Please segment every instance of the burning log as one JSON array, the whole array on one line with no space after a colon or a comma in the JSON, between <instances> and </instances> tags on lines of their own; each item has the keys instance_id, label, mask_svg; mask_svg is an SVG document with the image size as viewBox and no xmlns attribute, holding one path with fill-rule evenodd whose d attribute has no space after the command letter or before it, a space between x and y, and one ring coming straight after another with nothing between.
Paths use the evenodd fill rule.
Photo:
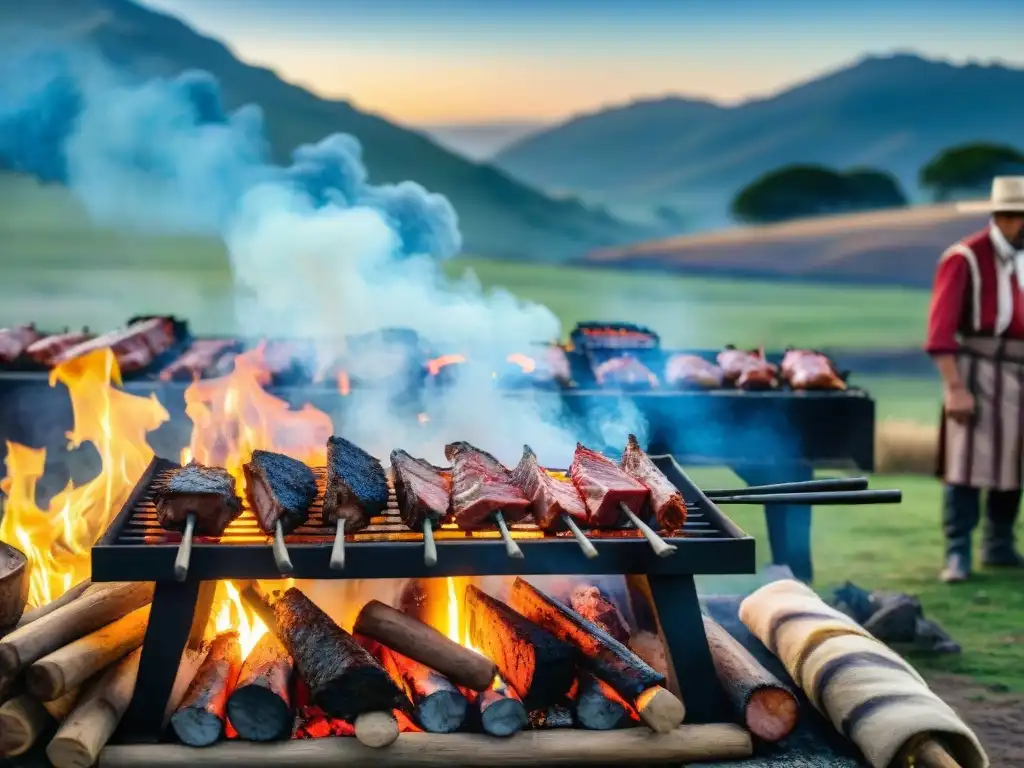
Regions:
<instances>
[{"instance_id":1,"label":"burning log","mask_svg":"<svg viewBox=\"0 0 1024 768\"><path fill-rule=\"evenodd\" d=\"M224 730L226 705L229 694L235 689L241 666L241 648L237 632L225 632L214 638L210 645L209 652L189 686L180 705L172 716L170 723L175 733L184 744L196 747L208 746L221 738Z\"/></svg>"},{"instance_id":2,"label":"burning log","mask_svg":"<svg viewBox=\"0 0 1024 768\"><path fill-rule=\"evenodd\" d=\"M23 614L29 594L29 565L27 557L19 549L0 541L0 630L15 626Z\"/></svg>"},{"instance_id":3,"label":"burning log","mask_svg":"<svg viewBox=\"0 0 1024 768\"><path fill-rule=\"evenodd\" d=\"M459 729L465 720L468 705L466 698L459 689L440 673L371 639L360 637L360 641L381 663L394 680L402 684L413 706L413 717L423 730L434 733L451 733Z\"/></svg>"},{"instance_id":4,"label":"burning log","mask_svg":"<svg viewBox=\"0 0 1024 768\"><path fill-rule=\"evenodd\" d=\"M52 726L53 722L46 710L35 698L28 694L23 694L5 702L0 708L0 757L15 757L23 754L29 750L46 730Z\"/></svg>"},{"instance_id":5,"label":"burning log","mask_svg":"<svg viewBox=\"0 0 1024 768\"><path fill-rule=\"evenodd\" d=\"M627 725L629 721L634 719L628 705L606 684L589 672L582 672L579 679L575 698L577 723L583 728L590 730L610 730Z\"/></svg>"},{"instance_id":6,"label":"burning log","mask_svg":"<svg viewBox=\"0 0 1024 768\"><path fill-rule=\"evenodd\" d=\"M67 645L33 663L26 672L26 683L28 690L40 700L49 701L58 698L86 681L95 674L142 645L151 607L144 606L118 620Z\"/></svg>"},{"instance_id":7,"label":"burning log","mask_svg":"<svg viewBox=\"0 0 1024 768\"><path fill-rule=\"evenodd\" d=\"M704 616L704 627L717 675L729 699L746 728L760 738L768 742L777 742L787 737L798 724L798 702L793 692L771 673L730 634L711 618Z\"/></svg>"},{"instance_id":8,"label":"burning log","mask_svg":"<svg viewBox=\"0 0 1024 768\"><path fill-rule=\"evenodd\" d=\"M80 597L92 586L91 580L87 579L72 587L59 597L42 606L24 612L17 624L18 629L47 615Z\"/></svg>"},{"instance_id":9,"label":"burning log","mask_svg":"<svg viewBox=\"0 0 1024 768\"><path fill-rule=\"evenodd\" d=\"M294 662L280 641L268 631L250 652L238 673L236 686L226 701L226 712L232 726L240 738L251 741L265 742L280 739L290 734L293 722L289 685Z\"/></svg>"},{"instance_id":10,"label":"burning log","mask_svg":"<svg viewBox=\"0 0 1024 768\"><path fill-rule=\"evenodd\" d=\"M351 719L368 712L390 712L394 708L404 708L409 704L378 661L298 589L290 588L274 605L276 624L281 638L294 660L296 668L308 685L315 702L331 717ZM356 631L384 642L359 627Z\"/></svg>"},{"instance_id":11,"label":"burning log","mask_svg":"<svg viewBox=\"0 0 1024 768\"><path fill-rule=\"evenodd\" d=\"M512 607L525 617L545 628L560 639L575 646L581 654L583 667L610 685L639 715L650 728L660 733L667 733L679 725L685 716L684 704L663 686L665 679L629 649L602 629L522 579L518 577L513 584L511 602Z\"/></svg>"},{"instance_id":12,"label":"burning log","mask_svg":"<svg viewBox=\"0 0 1024 768\"><path fill-rule=\"evenodd\" d=\"M101 751L113 734L129 704L135 688L142 649L137 649L96 679L84 692L79 702L58 730L45 752L54 768L82 768L95 765Z\"/></svg>"},{"instance_id":13,"label":"burning log","mask_svg":"<svg viewBox=\"0 0 1024 768\"><path fill-rule=\"evenodd\" d=\"M546 708L534 710L528 713L528 721L531 729L540 729L571 728L576 724L571 700L565 700L564 702L553 704Z\"/></svg>"},{"instance_id":14,"label":"burning log","mask_svg":"<svg viewBox=\"0 0 1024 768\"><path fill-rule=\"evenodd\" d=\"M570 602L572 609L581 616L602 629L616 640L624 645L628 645L630 638L630 634L626 620L615 604L595 586L587 585L580 585L571 593Z\"/></svg>"},{"instance_id":15,"label":"burning log","mask_svg":"<svg viewBox=\"0 0 1024 768\"><path fill-rule=\"evenodd\" d=\"M483 732L496 737L509 737L525 728L529 722L527 710L516 693L499 680L496 687L488 689L476 695L475 720Z\"/></svg>"},{"instance_id":16,"label":"burning log","mask_svg":"<svg viewBox=\"0 0 1024 768\"><path fill-rule=\"evenodd\" d=\"M753 750L750 735L737 725L684 725L667 734L654 734L639 728L590 733L584 738L574 731L559 730L527 732L500 741L481 735L411 733L402 735L388 751L388 765L403 768L449 767L454 764L466 764L468 756L478 756L472 761L494 768L535 765L621 766L662 764L675 765L750 758ZM364 768L380 756L352 738L314 739L299 745L291 743L260 745L235 742L216 745L202 752L203 768L275 768L301 760L303 768ZM195 761L195 750L178 744L109 747L103 754L102 768L177 768Z\"/></svg>"},{"instance_id":17,"label":"burning log","mask_svg":"<svg viewBox=\"0 0 1024 768\"><path fill-rule=\"evenodd\" d=\"M377 749L391 745L397 740L400 729L397 719L391 711L374 711L363 713L357 716L354 723L355 736L360 743L369 747Z\"/></svg>"},{"instance_id":18,"label":"burning log","mask_svg":"<svg viewBox=\"0 0 1024 768\"><path fill-rule=\"evenodd\" d=\"M145 583L114 583L93 585L77 599L69 602L39 619L16 630L0 640L0 676L7 675L12 676L28 665L80 638L150 603L153 595L153 585Z\"/></svg>"},{"instance_id":19,"label":"burning log","mask_svg":"<svg viewBox=\"0 0 1024 768\"><path fill-rule=\"evenodd\" d=\"M497 672L497 666L488 658L451 640L434 628L379 601L372 600L363 607L354 624L354 631L378 642L395 651L435 670L456 685L479 691L489 688Z\"/></svg>"},{"instance_id":20,"label":"burning log","mask_svg":"<svg viewBox=\"0 0 1024 768\"><path fill-rule=\"evenodd\" d=\"M470 642L496 663L501 677L530 708L542 707L557 701L567 693L573 682L576 653L573 647L470 584L466 591L465 601Z\"/></svg>"}]
</instances>

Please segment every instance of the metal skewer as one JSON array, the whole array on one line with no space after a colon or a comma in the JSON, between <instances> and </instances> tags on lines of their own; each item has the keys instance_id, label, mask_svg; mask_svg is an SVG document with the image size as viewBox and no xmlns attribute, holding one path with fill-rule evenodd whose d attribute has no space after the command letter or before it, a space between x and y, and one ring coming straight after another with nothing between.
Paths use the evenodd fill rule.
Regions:
<instances>
[{"instance_id":1,"label":"metal skewer","mask_svg":"<svg viewBox=\"0 0 1024 768\"><path fill-rule=\"evenodd\" d=\"M589 560L598 557L598 552L590 540L585 535L573 519L570 514L562 512L561 517L566 526L574 536L584 554Z\"/></svg>"},{"instance_id":2,"label":"metal skewer","mask_svg":"<svg viewBox=\"0 0 1024 768\"><path fill-rule=\"evenodd\" d=\"M649 542L655 554L662 558L673 554L677 551L677 547L667 543L652 529L645 523L624 503L620 501L620 509Z\"/></svg>"},{"instance_id":3,"label":"metal skewer","mask_svg":"<svg viewBox=\"0 0 1024 768\"><path fill-rule=\"evenodd\" d=\"M294 568L285 545L283 529L279 519L275 524L275 531L272 549L276 565L280 573L285 575L290 574L294 571Z\"/></svg>"},{"instance_id":4,"label":"metal skewer","mask_svg":"<svg viewBox=\"0 0 1024 768\"><path fill-rule=\"evenodd\" d=\"M899 504L902 499L902 492L898 490L865 490L863 491L845 491L806 493L792 493L741 495L714 499L716 504L746 504L769 505L775 504L814 505L853 505L876 504Z\"/></svg>"},{"instance_id":5,"label":"metal skewer","mask_svg":"<svg viewBox=\"0 0 1024 768\"><path fill-rule=\"evenodd\" d=\"M794 492L829 491L854 491L867 490L869 483L868 479L864 477L852 478L830 478L749 486L745 488L710 490L704 491L705 496L712 499L742 495L747 495Z\"/></svg>"},{"instance_id":6,"label":"metal skewer","mask_svg":"<svg viewBox=\"0 0 1024 768\"><path fill-rule=\"evenodd\" d=\"M496 510L492 515L504 542L507 554L510 558L517 559L524 559L524 555L522 551L511 535L501 510Z\"/></svg>"},{"instance_id":7,"label":"metal skewer","mask_svg":"<svg viewBox=\"0 0 1024 768\"><path fill-rule=\"evenodd\" d=\"M333 570L342 571L345 566L345 517L339 516L336 522L336 530L330 558L329 567Z\"/></svg>"},{"instance_id":8,"label":"metal skewer","mask_svg":"<svg viewBox=\"0 0 1024 768\"><path fill-rule=\"evenodd\" d=\"M437 564L437 554L436 545L433 534L433 521L429 518L425 518L423 522L424 554L424 562L428 567L432 567Z\"/></svg>"},{"instance_id":9,"label":"metal skewer","mask_svg":"<svg viewBox=\"0 0 1024 768\"><path fill-rule=\"evenodd\" d=\"M183 582L187 579L189 568L196 518L194 513L189 513L186 518L186 523L178 549L177 555L174 564L174 577L177 582Z\"/></svg>"}]
</instances>

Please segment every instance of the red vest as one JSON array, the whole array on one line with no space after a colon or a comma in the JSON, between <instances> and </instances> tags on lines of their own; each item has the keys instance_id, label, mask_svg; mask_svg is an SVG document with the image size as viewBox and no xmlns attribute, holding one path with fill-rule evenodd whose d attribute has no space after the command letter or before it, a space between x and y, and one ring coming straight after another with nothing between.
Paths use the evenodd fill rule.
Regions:
<instances>
[{"instance_id":1,"label":"red vest","mask_svg":"<svg viewBox=\"0 0 1024 768\"><path fill-rule=\"evenodd\" d=\"M966 296L960 331L964 335L1002 335L1013 320L1015 295L1017 287L1011 264L1004 262L998 255L987 228L969 236L946 251L944 258L958 254L964 257L968 265L970 274L970 286Z\"/></svg>"}]
</instances>

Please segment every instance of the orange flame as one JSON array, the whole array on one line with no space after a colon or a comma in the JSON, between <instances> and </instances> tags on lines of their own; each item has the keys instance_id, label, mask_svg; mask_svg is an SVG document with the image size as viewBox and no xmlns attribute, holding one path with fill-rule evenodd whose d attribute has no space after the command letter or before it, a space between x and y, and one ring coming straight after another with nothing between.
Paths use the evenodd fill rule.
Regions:
<instances>
[{"instance_id":1,"label":"orange flame","mask_svg":"<svg viewBox=\"0 0 1024 768\"><path fill-rule=\"evenodd\" d=\"M443 368L452 365L465 363L467 359L464 355L458 354L449 354L427 361L426 366L429 373L433 376L437 376Z\"/></svg>"},{"instance_id":2,"label":"orange flame","mask_svg":"<svg viewBox=\"0 0 1024 768\"><path fill-rule=\"evenodd\" d=\"M71 481L43 510L36 503L36 487L45 470L46 451L8 442L7 475L0 484L0 489L7 496L6 513L0 525L0 538L25 552L31 564L29 607L37 607L57 598L74 584L90 576L90 549L128 498L134 486L154 456L145 436L170 418L155 396L143 397L120 391L121 380L119 368L111 350L100 349L56 367L50 374L50 385L63 384L69 392L75 425L67 435L70 449L91 442L101 457L101 472L93 479L77 487Z\"/></svg>"},{"instance_id":3,"label":"orange flame","mask_svg":"<svg viewBox=\"0 0 1024 768\"><path fill-rule=\"evenodd\" d=\"M347 396L351 393L351 385L350 378L347 372L343 370L338 373L337 378L337 385L340 395Z\"/></svg>"},{"instance_id":4,"label":"orange flame","mask_svg":"<svg viewBox=\"0 0 1024 768\"><path fill-rule=\"evenodd\" d=\"M518 365L526 375L534 372L536 368L536 361L530 357L520 353L512 353L507 358L507 363Z\"/></svg>"},{"instance_id":5,"label":"orange flame","mask_svg":"<svg viewBox=\"0 0 1024 768\"><path fill-rule=\"evenodd\" d=\"M447 598L445 602L447 614L443 626L443 630L449 639L479 654L485 655L471 642L468 623L465 617L464 603L466 588L471 580L466 577L446 577ZM499 676L496 675L491 687L496 690L501 689L504 685Z\"/></svg>"}]
</instances>

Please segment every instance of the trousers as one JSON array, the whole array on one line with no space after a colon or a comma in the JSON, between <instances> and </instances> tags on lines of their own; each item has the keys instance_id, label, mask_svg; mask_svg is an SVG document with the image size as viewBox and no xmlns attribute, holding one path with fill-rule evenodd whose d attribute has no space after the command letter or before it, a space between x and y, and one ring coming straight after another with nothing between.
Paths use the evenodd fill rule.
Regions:
<instances>
[{"instance_id":1,"label":"trousers","mask_svg":"<svg viewBox=\"0 0 1024 768\"><path fill-rule=\"evenodd\" d=\"M1005 564L1016 558L1015 535L1014 529L1020 510L1022 490L989 490L985 500L985 523L983 527L983 561L990 564ZM966 563L970 563L972 534L981 519L982 502L980 489L961 485L946 485L944 489L943 516L943 527L947 544L947 556L955 554L963 557Z\"/></svg>"}]
</instances>

